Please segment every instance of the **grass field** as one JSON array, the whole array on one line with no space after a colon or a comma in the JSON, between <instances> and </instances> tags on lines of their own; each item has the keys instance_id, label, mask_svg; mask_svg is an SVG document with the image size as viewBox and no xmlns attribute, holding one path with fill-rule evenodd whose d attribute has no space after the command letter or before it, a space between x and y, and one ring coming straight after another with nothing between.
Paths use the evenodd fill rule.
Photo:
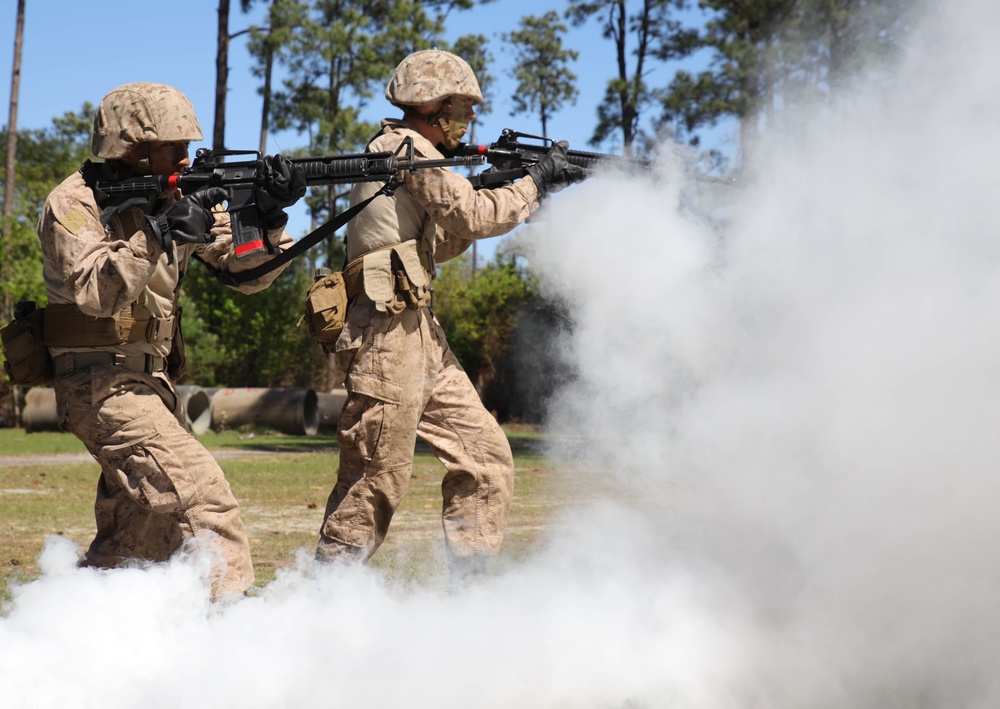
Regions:
<instances>
[{"instance_id":1,"label":"grass field","mask_svg":"<svg viewBox=\"0 0 1000 709\"><path fill-rule=\"evenodd\" d=\"M249 533L258 586L270 582L279 568L293 563L299 549L312 553L326 500L335 479L337 463L336 441L326 437L292 437L261 433L209 433L199 438L208 449L214 451L239 501ZM99 468L71 434L39 432L29 434L19 429L0 429L0 598L12 581L30 580L40 573L36 561L47 536L59 534L85 549L94 534L93 503ZM444 576L445 566L440 516L441 505L440 488L443 466L418 442L412 485L393 521L388 539L371 563L404 583ZM516 478L515 493L505 544L498 565L523 557L538 543L538 534L556 506L553 475L539 454L540 435L529 428L506 429L515 455Z\"/></svg>"}]
</instances>

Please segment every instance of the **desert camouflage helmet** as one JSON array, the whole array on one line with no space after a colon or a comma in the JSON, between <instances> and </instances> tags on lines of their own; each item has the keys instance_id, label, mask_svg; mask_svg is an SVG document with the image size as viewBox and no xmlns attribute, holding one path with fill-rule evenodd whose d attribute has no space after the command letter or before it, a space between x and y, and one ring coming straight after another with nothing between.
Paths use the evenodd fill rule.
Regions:
<instances>
[{"instance_id":1,"label":"desert camouflage helmet","mask_svg":"<svg viewBox=\"0 0 1000 709\"><path fill-rule=\"evenodd\" d=\"M157 83L137 82L123 85L112 90L101 100L95 119L92 140L92 152L97 157L107 159L120 159L138 144L151 141L198 141L204 138L190 101L182 92L170 86Z\"/></svg>"},{"instance_id":2,"label":"desert camouflage helmet","mask_svg":"<svg viewBox=\"0 0 1000 709\"><path fill-rule=\"evenodd\" d=\"M433 49L419 51L409 55L398 65L386 88L385 96L389 102L397 106L414 106L433 103L451 96L462 96L470 98L475 104L482 103L483 97L477 80L471 67L464 59L445 51Z\"/></svg>"}]
</instances>

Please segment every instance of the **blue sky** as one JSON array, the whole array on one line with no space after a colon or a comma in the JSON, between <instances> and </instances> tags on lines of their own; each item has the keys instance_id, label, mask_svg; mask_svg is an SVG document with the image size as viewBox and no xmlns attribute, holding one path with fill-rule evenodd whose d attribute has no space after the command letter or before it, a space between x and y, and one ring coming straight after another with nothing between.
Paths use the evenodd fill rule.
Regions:
<instances>
[{"instance_id":1,"label":"blue sky","mask_svg":"<svg viewBox=\"0 0 1000 709\"><path fill-rule=\"evenodd\" d=\"M23 129L48 127L53 117L78 109L87 101L96 104L110 88L132 81L156 81L177 86L190 97L209 141L214 117L214 97L217 2L210 0L173 0L169 4L123 0L101 0L95 4L62 0L27 0L17 125ZM449 20L449 40L470 32L487 35L495 62L492 71L497 80L492 111L477 121L476 142L490 142L506 126L527 132L541 132L536 116L509 116L510 98L516 84L508 75L514 54L503 45L499 35L516 29L521 16L566 8L566 0L500 0L468 11L453 13ZM569 141L572 148L595 150L588 142L596 122L596 108L615 69L612 43L602 38L596 21L582 28L572 28L564 43L581 54L571 68L578 76L579 98L550 120L549 135ZM250 72L245 36L234 39L231 46L227 130L227 147L255 149L260 139L258 81ZM6 125L16 13L15 2L8 2L0 19L0 101L3 109L0 124ZM244 16L233 0L230 21L231 34L261 21L263 8ZM288 133L275 135L267 152L291 149L306 143L306 138ZM372 121L399 113L377 96L365 110L364 116ZM307 230L308 222L304 215L292 215L291 230L296 236ZM651 83L666 84L672 69L659 68L648 77ZM600 151L614 151L611 144ZM208 146L208 141L191 148Z\"/></svg>"}]
</instances>

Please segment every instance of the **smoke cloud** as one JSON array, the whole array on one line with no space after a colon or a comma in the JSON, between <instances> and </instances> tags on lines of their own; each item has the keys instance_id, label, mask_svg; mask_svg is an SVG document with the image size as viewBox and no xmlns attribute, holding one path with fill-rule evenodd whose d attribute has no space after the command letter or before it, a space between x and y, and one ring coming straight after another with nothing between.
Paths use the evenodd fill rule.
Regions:
<instances>
[{"instance_id":1,"label":"smoke cloud","mask_svg":"<svg viewBox=\"0 0 1000 709\"><path fill-rule=\"evenodd\" d=\"M998 244L991 173L1000 142L997 120L999 76L991 66L992 42L977 29L999 13L985 3L960 3L925 27L893 73L879 72L877 85L855 86L831 105L800 115L793 128L753 146L743 187L729 214L724 236L679 211L681 188L618 183L608 192L588 183L551 222L532 257L552 288L573 303L577 323L570 344L580 380L554 405L555 427L577 436L562 452L595 471L595 478L633 495L663 544L644 558L645 566L687 571L736 605L707 608L737 651L738 664L714 668L735 694L707 706L866 707L991 706L997 702L997 536L998 386ZM592 203L613 214L595 241ZM653 706L706 706L702 701L645 699ZM633 543L622 530L607 530L624 547Z\"/></svg>"},{"instance_id":2,"label":"smoke cloud","mask_svg":"<svg viewBox=\"0 0 1000 709\"><path fill-rule=\"evenodd\" d=\"M197 558L149 568L108 572L75 568L76 551L56 537L43 550L41 578L21 587L0 622L0 693L5 707L373 707L732 708L993 707L1000 704L1000 555L996 554L1000 402L1000 247L994 210L993 164L1000 151L1000 76L993 63L1000 8L967 0L927 21L898 65L799 118L753 147L719 229L682 207L688 185L676 170L654 184L638 179L590 180L553 198L546 220L532 228L530 258L552 292L568 302L574 326L563 342L576 377L551 403L552 459L567 469L574 503L553 526L547 545L531 559L457 595L392 586L374 570L316 571L304 556L258 596L227 606L210 605Z\"/></svg>"}]
</instances>

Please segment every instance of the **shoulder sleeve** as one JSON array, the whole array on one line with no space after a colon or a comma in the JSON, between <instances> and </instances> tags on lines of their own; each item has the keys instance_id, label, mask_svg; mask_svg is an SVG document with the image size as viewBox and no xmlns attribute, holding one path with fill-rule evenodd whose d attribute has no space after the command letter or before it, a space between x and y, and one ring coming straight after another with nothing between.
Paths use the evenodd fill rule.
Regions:
<instances>
[{"instance_id":1,"label":"shoulder sleeve","mask_svg":"<svg viewBox=\"0 0 1000 709\"><path fill-rule=\"evenodd\" d=\"M69 302L74 302L83 312L95 316L111 316L136 300L155 269L162 251L146 230L141 210L129 210L114 220L110 236L101 223L97 205L89 188L79 179L71 177L50 193L43 208L38 227L38 234L45 261L47 286Z\"/></svg>"},{"instance_id":2,"label":"shoulder sleeve","mask_svg":"<svg viewBox=\"0 0 1000 709\"><path fill-rule=\"evenodd\" d=\"M538 205L538 194L532 178L527 177L511 185L495 189L475 190L468 179L445 168L414 171L405 177L405 184L410 193L418 200L429 215L442 229L457 238L474 240L505 234L523 222Z\"/></svg>"}]
</instances>

